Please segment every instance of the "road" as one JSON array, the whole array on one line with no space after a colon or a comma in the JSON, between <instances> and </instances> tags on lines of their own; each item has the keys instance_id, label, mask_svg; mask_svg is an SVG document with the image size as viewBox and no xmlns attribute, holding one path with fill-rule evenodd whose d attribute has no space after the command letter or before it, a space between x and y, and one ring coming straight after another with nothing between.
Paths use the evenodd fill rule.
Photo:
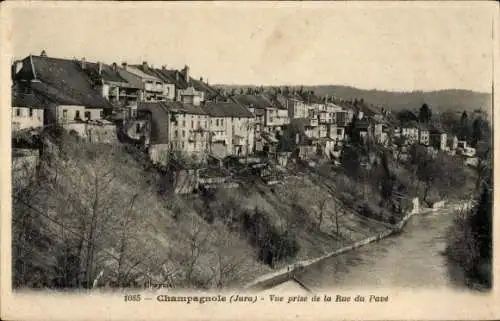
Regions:
<instances>
[{"instance_id":1,"label":"road","mask_svg":"<svg viewBox=\"0 0 500 321\"><path fill-rule=\"evenodd\" d=\"M446 234L449 227L453 222L454 213L449 210L443 210L428 214L420 214L411 218L401 234L392 236L377 243L373 243L342 255L328 259L309 268L298 278L311 289L316 290L337 288L348 289L372 287L447 288L463 288L463 276L458 268L448 263L443 253L446 245Z\"/></svg>"}]
</instances>

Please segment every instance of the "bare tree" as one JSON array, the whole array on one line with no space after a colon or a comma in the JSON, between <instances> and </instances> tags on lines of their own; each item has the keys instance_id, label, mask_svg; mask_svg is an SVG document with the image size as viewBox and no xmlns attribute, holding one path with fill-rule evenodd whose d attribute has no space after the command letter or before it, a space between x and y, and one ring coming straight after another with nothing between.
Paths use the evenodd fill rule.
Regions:
<instances>
[{"instance_id":1,"label":"bare tree","mask_svg":"<svg viewBox=\"0 0 500 321\"><path fill-rule=\"evenodd\" d=\"M227 233L223 231L224 225L222 224L218 224L219 229L214 231L213 236L215 237L214 244L215 250L212 252L214 264L210 266L212 273L212 278L215 282L215 286L219 289L230 284L232 282L238 279L238 270L244 262L249 253L240 252L242 250L234 248L234 238L231 238L231 233Z\"/></svg>"},{"instance_id":2,"label":"bare tree","mask_svg":"<svg viewBox=\"0 0 500 321\"><path fill-rule=\"evenodd\" d=\"M135 194L130 201L128 209L125 213L121 226L121 231L120 244L118 254L118 264L117 273L118 271L117 282L118 286L124 286L124 282L128 277L129 272L130 274L130 268L127 272L124 270L126 265L125 261L127 257L127 249L128 242L130 235L130 230L129 232L130 225L133 221L134 215L133 206L138 196L139 195Z\"/></svg>"},{"instance_id":3,"label":"bare tree","mask_svg":"<svg viewBox=\"0 0 500 321\"><path fill-rule=\"evenodd\" d=\"M321 228L328 205L330 200L326 197L321 197L321 195L318 199L317 205L318 207L317 217L318 221L318 229L321 230Z\"/></svg>"},{"instance_id":4,"label":"bare tree","mask_svg":"<svg viewBox=\"0 0 500 321\"><path fill-rule=\"evenodd\" d=\"M207 230L203 228L200 222L197 222L193 217L192 225L189 236L188 245L186 256L184 263L185 267L185 282L188 287L195 285L194 275L198 263L201 256L206 252L207 248L206 240L207 242L209 235Z\"/></svg>"}]
</instances>

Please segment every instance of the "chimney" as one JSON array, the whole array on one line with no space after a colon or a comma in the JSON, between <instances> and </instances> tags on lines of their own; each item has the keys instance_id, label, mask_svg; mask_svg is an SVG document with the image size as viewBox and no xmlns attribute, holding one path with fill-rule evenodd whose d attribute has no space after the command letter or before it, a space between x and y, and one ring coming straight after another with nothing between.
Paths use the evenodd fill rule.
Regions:
<instances>
[{"instance_id":1,"label":"chimney","mask_svg":"<svg viewBox=\"0 0 500 321\"><path fill-rule=\"evenodd\" d=\"M123 69L127 70L128 65L127 62L122 62L122 65Z\"/></svg>"},{"instance_id":2,"label":"chimney","mask_svg":"<svg viewBox=\"0 0 500 321\"><path fill-rule=\"evenodd\" d=\"M117 71L117 63L115 62L114 61L112 65L113 71Z\"/></svg>"},{"instance_id":3,"label":"chimney","mask_svg":"<svg viewBox=\"0 0 500 321\"><path fill-rule=\"evenodd\" d=\"M97 62L98 68L98 74L101 75L102 73L102 67L103 67L101 62Z\"/></svg>"},{"instance_id":4,"label":"chimney","mask_svg":"<svg viewBox=\"0 0 500 321\"><path fill-rule=\"evenodd\" d=\"M176 81L179 81L179 73L176 69L175 74Z\"/></svg>"},{"instance_id":5,"label":"chimney","mask_svg":"<svg viewBox=\"0 0 500 321\"><path fill-rule=\"evenodd\" d=\"M165 71L167 70L167 66L166 65L162 65L162 70Z\"/></svg>"},{"instance_id":6,"label":"chimney","mask_svg":"<svg viewBox=\"0 0 500 321\"><path fill-rule=\"evenodd\" d=\"M203 77L200 77L200 82L204 83L203 82Z\"/></svg>"},{"instance_id":7,"label":"chimney","mask_svg":"<svg viewBox=\"0 0 500 321\"><path fill-rule=\"evenodd\" d=\"M143 61L142 65L142 69L143 71L147 71L148 67L147 61Z\"/></svg>"},{"instance_id":8,"label":"chimney","mask_svg":"<svg viewBox=\"0 0 500 321\"><path fill-rule=\"evenodd\" d=\"M43 57L47 57L47 54L45 50L42 50L40 56Z\"/></svg>"},{"instance_id":9,"label":"chimney","mask_svg":"<svg viewBox=\"0 0 500 321\"><path fill-rule=\"evenodd\" d=\"M189 66L185 65L184 69L183 70L183 75L186 82L189 83Z\"/></svg>"},{"instance_id":10,"label":"chimney","mask_svg":"<svg viewBox=\"0 0 500 321\"><path fill-rule=\"evenodd\" d=\"M86 68L86 61L84 57L81 59L81 68L84 69Z\"/></svg>"},{"instance_id":11,"label":"chimney","mask_svg":"<svg viewBox=\"0 0 500 321\"><path fill-rule=\"evenodd\" d=\"M14 62L12 66L12 75L13 77L21 70L23 66L23 62L20 60L18 60Z\"/></svg>"}]
</instances>

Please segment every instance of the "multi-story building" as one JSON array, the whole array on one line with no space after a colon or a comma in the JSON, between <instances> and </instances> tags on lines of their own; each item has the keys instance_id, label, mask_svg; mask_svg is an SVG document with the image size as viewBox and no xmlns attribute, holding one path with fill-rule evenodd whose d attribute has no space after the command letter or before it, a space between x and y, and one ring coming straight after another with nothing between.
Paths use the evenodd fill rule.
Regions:
<instances>
[{"instance_id":1,"label":"multi-story building","mask_svg":"<svg viewBox=\"0 0 500 321\"><path fill-rule=\"evenodd\" d=\"M457 149L458 147L458 139L456 135L455 135L448 137L447 142L447 143L449 150L453 151Z\"/></svg>"},{"instance_id":2,"label":"multi-story building","mask_svg":"<svg viewBox=\"0 0 500 321\"><path fill-rule=\"evenodd\" d=\"M165 101L172 96L174 85L170 83L165 82L157 76L153 75L152 70L153 69L147 62L143 62L142 65L130 65L123 61L121 68L118 68L118 74L128 82L137 85L139 85L141 90L139 100L142 101Z\"/></svg>"},{"instance_id":3,"label":"multi-story building","mask_svg":"<svg viewBox=\"0 0 500 321\"><path fill-rule=\"evenodd\" d=\"M82 68L89 76L95 86L100 89L103 97L110 101L114 108L115 117L120 119L135 118L137 111L137 103L141 96L141 90L142 86L141 81L133 77L128 78L135 81L130 82L121 76L118 67L116 63L109 65L98 62L96 63L86 62L83 57L81 61Z\"/></svg>"},{"instance_id":4,"label":"multi-story building","mask_svg":"<svg viewBox=\"0 0 500 321\"><path fill-rule=\"evenodd\" d=\"M15 88L13 88L12 97L12 117L11 121L12 127L12 131L18 131L18 130L43 127L44 123L44 111L42 102L38 98L35 94L25 93L20 93L15 91Z\"/></svg>"},{"instance_id":5,"label":"multi-story building","mask_svg":"<svg viewBox=\"0 0 500 321\"><path fill-rule=\"evenodd\" d=\"M157 69L150 68L147 72L161 79L166 83L171 84L171 89L167 98L169 100L175 100L187 104L191 104L197 106L199 106L202 102L215 100L220 97L216 90L201 78L198 80L190 76L190 68L186 65L181 71L174 69L169 69L165 65L160 68L162 69L155 68Z\"/></svg>"},{"instance_id":6,"label":"multi-story building","mask_svg":"<svg viewBox=\"0 0 500 321\"><path fill-rule=\"evenodd\" d=\"M139 102L138 107L139 112L144 113L148 116L149 126L146 126L150 131L148 139L148 150L151 160L156 163L166 164L173 153L179 153L197 162L204 162L209 151L210 140L209 129L209 116L201 107L173 101L165 101L163 102Z\"/></svg>"},{"instance_id":7,"label":"multi-story building","mask_svg":"<svg viewBox=\"0 0 500 321\"><path fill-rule=\"evenodd\" d=\"M74 131L81 136L90 140L107 142L116 139L115 125L103 120L104 115L111 112L113 108L109 101L102 96L98 86L94 84L85 70L85 65L81 61L48 57L44 51L39 57L31 55L22 60L15 63L13 69L13 80L16 87L23 87L23 91L27 91L41 98L39 108L44 108L44 123L48 125L57 123L70 131Z\"/></svg>"},{"instance_id":8,"label":"multi-story building","mask_svg":"<svg viewBox=\"0 0 500 321\"><path fill-rule=\"evenodd\" d=\"M345 127L338 126L335 124L332 124L328 125L328 137L337 142L346 140L345 139Z\"/></svg>"},{"instance_id":9,"label":"multi-story building","mask_svg":"<svg viewBox=\"0 0 500 321\"><path fill-rule=\"evenodd\" d=\"M448 150L447 143L447 134L442 130L438 128L432 128L430 132L430 145L435 148L441 151L444 151Z\"/></svg>"},{"instance_id":10,"label":"multi-story building","mask_svg":"<svg viewBox=\"0 0 500 321\"><path fill-rule=\"evenodd\" d=\"M401 127L400 132L402 137L406 138L409 143L419 142L419 128L415 125L405 125Z\"/></svg>"},{"instance_id":11,"label":"multi-story building","mask_svg":"<svg viewBox=\"0 0 500 321\"><path fill-rule=\"evenodd\" d=\"M301 98L296 95L292 95L289 97L278 97L278 98L288 111L288 115L290 119L299 118L307 118L308 116L308 112L309 108L308 107Z\"/></svg>"},{"instance_id":12,"label":"multi-story building","mask_svg":"<svg viewBox=\"0 0 500 321\"><path fill-rule=\"evenodd\" d=\"M254 115L246 108L234 102L211 102L203 105L202 108L210 117L209 127L210 133L210 151L214 156L223 157L228 155L241 156L246 156L253 153L255 136L254 127Z\"/></svg>"},{"instance_id":13,"label":"multi-story building","mask_svg":"<svg viewBox=\"0 0 500 321\"><path fill-rule=\"evenodd\" d=\"M429 129L425 126L421 125L418 129L418 140L420 144L427 146L429 146L430 142L430 133Z\"/></svg>"},{"instance_id":14,"label":"multi-story building","mask_svg":"<svg viewBox=\"0 0 500 321\"><path fill-rule=\"evenodd\" d=\"M273 101L264 95L262 94L255 95L249 94L242 94L240 95L234 95L232 98L235 102L246 108L255 115L256 126L258 126L258 130L260 133L265 132L272 136L273 136L282 131L283 127L290 123L290 119L288 116L288 110L275 100Z\"/></svg>"},{"instance_id":15,"label":"multi-story building","mask_svg":"<svg viewBox=\"0 0 500 321\"><path fill-rule=\"evenodd\" d=\"M328 136L328 125L326 124L319 124L318 128L318 132L319 138L327 138Z\"/></svg>"}]
</instances>

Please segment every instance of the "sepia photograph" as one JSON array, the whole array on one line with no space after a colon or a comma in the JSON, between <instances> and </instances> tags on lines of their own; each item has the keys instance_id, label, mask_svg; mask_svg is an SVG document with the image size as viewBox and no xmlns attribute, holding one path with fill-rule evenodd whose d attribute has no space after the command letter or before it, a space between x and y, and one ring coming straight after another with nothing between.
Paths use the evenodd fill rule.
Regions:
<instances>
[{"instance_id":1,"label":"sepia photograph","mask_svg":"<svg viewBox=\"0 0 500 321\"><path fill-rule=\"evenodd\" d=\"M494 61L498 46L497 5L487 2L376 3L260 2L101 3L11 2L2 3L2 85L4 165L2 182L7 208L2 205L2 234L9 236L8 264L2 263L11 294L60 295L71 293L120 294L123 301L187 302L210 301L252 302L256 314L259 307L251 300L291 303L315 301L314 294L332 291L358 291L360 295L331 295L335 303L389 304L397 298L378 290L443 291L485 296L493 294L493 126L495 82ZM211 293L209 297L183 297L182 292ZM280 297L282 293L296 293L297 297ZM229 291L237 296L220 296Z\"/></svg>"}]
</instances>

